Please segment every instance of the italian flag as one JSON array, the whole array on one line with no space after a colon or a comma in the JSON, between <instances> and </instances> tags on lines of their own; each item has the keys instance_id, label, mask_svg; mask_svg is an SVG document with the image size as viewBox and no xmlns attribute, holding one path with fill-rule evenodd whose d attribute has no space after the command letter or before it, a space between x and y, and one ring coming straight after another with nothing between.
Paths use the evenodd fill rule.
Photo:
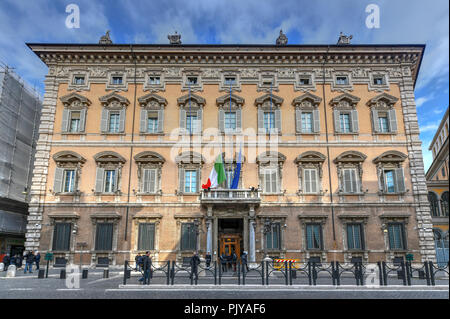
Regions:
<instances>
[{"instance_id":1,"label":"italian flag","mask_svg":"<svg viewBox=\"0 0 450 319\"><path fill-rule=\"evenodd\" d=\"M202 185L202 188L205 189L211 188L215 188L226 180L226 175L223 162L222 155L221 153L216 159L208 179L207 183Z\"/></svg>"}]
</instances>

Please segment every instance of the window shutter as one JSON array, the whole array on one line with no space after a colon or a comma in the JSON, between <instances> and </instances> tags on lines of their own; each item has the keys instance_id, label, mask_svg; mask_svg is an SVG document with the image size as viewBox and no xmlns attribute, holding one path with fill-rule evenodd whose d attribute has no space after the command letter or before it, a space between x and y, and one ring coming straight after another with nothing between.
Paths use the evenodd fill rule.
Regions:
<instances>
[{"instance_id":1,"label":"window shutter","mask_svg":"<svg viewBox=\"0 0 450 319\"><path fill-rule=\"evenodd\" d=\"M361 244L360 237L360 229L359 225L353 225L353 234L354 248L357 249L361 249L361 247L360 242Z\"/></svg>"},{"instance_id":2,"label":"window shutter","mask_svg":"<svg viewBox=\"0 0 450 319\"><path fill-rule=\"evenodd\" d=\"M224 132L225 130L225 113L223 109L219 109L219 114L218 112L219 118L219 130L220 132Z\"/></svg>"},{"instance_id":3,"label":"window shutter","mask_svg":"<svg viewBox=\"0 0 450 319\"><path fill-rule=\"evenodd\" d=\"M264 113L262 109L263 108L258 108L258 133L261 134L265 134L264 121Z\"/></svg>"},{"instance_id":4,"label":"window shutter","mask_svg":"<svg viewBox=\"0 0 450 319\"><path fill-rule=\"evenodd\" d=\"M364 233L364 226L365 225L361 224L359 226L360 233L360 237L361 249L364 250L365 250L365 246Z\"/></svg>"},{"instance_id":5,"label":"window shutter","mask_svg":"<svg viewBox=\"0 0 450 319\"><path fill-rule=\"evenodd\" d=\"M359 132L358 115L358 111L356 110L352 110L351 113L352 126L351 130L354 134L355 133Z\"/></svg>"},{"instance_id":6,"label":"window shutter","mask_svg":"<svg viewBox=\"0 0 450 319\"><path fill-rule=\"evenodd\" d=\"M148 188L149 190L149 170L147 169L142 169L142 177L141 186L141 190L143 193L147 193L149 192Z\"/></svg>"},{"instance_id":7,"label":"window shutter","mask_svg":"<svg viewBox=\"0 0 450 319\"><path fill-rule=\"evenodd\" d=\"M164 131L164 108L161 107L158 111L158 125L157 130L159 133L163 133Z\"/></svg>"},{"instance_id":8,"label":"window shutter","mask_svg":"<svg viewBox=\"0 0 450 319\"><path fill-rule=\"evenodd\" d=\"M155 228L155 224L151 223L140 223L139 226L139 233L138 250L153 250L154 248L154 240Z\"/></svg>"},{"instance_id":9,"label":"window shutter","mask_svg":"<svg viewBox=\"0 0 450 319\"><path fill-rule=\"evenodd\" d=\"M395 180L396 190L398 193L402 193L405 192L405 182L403 168L398 168L396 169L395 170Z\"/></svg>"},{"instance_id":10,"label":"window shutter","mask_svg":"<svg viewBox=\"0 0 450 319\"><path fill-rule=\"evenodd\" d=\"M114 180L114 187L113 191L116 192L117 192L119 188L118 187L118 183L119 169L117 168L115 169Z\"/></svg>"},{"instance_id":11,"label":"window shutter","mask_svg":"<svg viewBox=\"0 0 450 319\"><path fill-rule=\"evenodd\" d=\"M333 110L334 120L335 132L338 133L342 132L341 131L340 122L340 111L336 109Z\"/></svg>"},{"instance_id":12,"label":"window shutter","mask_svg":"<svg viewBox=\"0 0 450 319\"><path fill-rule=\"evenodd\" d=\"M54 184L54 191L55 193L59 193L62 192L63 181L64 175L64 169L62 168L57 167L55 171Z\"/></svg>"},{"instance_id":13,"label":"window shutter","mask_svg":"<svg viewBox=\"0 0 450 319\"><path fill-rule=\"evenodd\" d=\"M391 132L397 132L397 122L395 109L392 109L388 111L389 121L390 127L389 125L390 131Z\"/></svg>"},{"instance_id":14,"label":"window shutter","mask_svg":"<svg viewBox=\"0 0 450 319\"><path fill-rule=\"evenodd\" d=\"M296 131L297 133L301 133L302 132L301 117L302 112L301 109L297 108L295 110L296 127Z\"/></svg>"},{"instance_id":15,"label":"window shutter","mask_svg":"<svg viewBox=\"0 0 450 319\"><path fill-rule=\"evenodd\" d=\"M242 109L240 108L236 110L236 129L237 131L241 131L242 129Z\"/></svg>"},{"instance_id":16,"label":"window shutter","mask_svg":"<svg viewBox=\"0 0 450 319\"><path fill-rule=\"evenodd\" d=\"M280 188L280 181L279 181L277 169L272 172L272 190L270 191L278 193Z\"/></svg>"},{"instance_id":17,"label":"window shutter","mask_svg":"<svg viewBox=\"0 0 450 319\"><path fill-rule=\"evenodd\" d=\"M153 169L149 170L149 183L148 192L153 193L157 192L156 191L156 169Z\"/></svg>"},{"instance_id":18,"label":"window shutter","mask_svg":"<svg viewBox=\"0 0 450 319\"><path fill-rule=\"evenodd\" d=\"M108 109L104 108L102 108L101 121L101 132L107 132L108 130L108 125L109 113Z\"/></svg>"},{"instance_id":19,"label":"window shutter","mask_svg":"<svg viewBox=\"0 0 450 319\"><path fill-rule=\"evenodd\" d=\"M312 229L312 225L306 225L307 249L312 249L313 247L313 238Z\"/></svg>"},{"instance_id":20,"label":"window shutter","mask_svg":"<svg viewBox=\"0 0 450 319\"><path fill-rule=\"evenodd\" d=\"M371 112L372 114L372 120L373 124L374 132L377 132L376 133L380 131L380 127L378 117L378 112L377 110L372 108Z\"/></svg>"},{"instance_id":21,"label":"window shutter","mask_svg":"<svg viewBox=\"0 0 450 319\"><path fill-rule=\"evenodd\" d=\"M380 169L379 184L379 189L383 191L381 192L387 192L386 186L385 183L385 177L384 170L382 169Z\"/></svg>"},{"instance_id":22,"label":"window shutter","mask_svg":"<svg viewBox=\"0 0 450 319\"><path fill-rule=\"evenodd\" d=\"M95 192L97 193L101 193L105 190L103 189L104 179L104 168L98 167L97 168L96 173L96 177Z\"/></svg>"},{"instance_id":23,"label":"window shutter","mask_svg":"<svg viewBox=\"0 0 450 319\"><path fill-rule=\"evenodd\" d=\"M125 118L126 112L125 108L122 108L120 111L120 117L119 128L119 132L124 132L125 130Z\"/></svg>"},{"instance_id":24,"label":"window shutter","mask_svg":"<svg viewBox=\"0 0 450 319\"><path fill-rule=\"evenodd\" d=\"M201 171L199 167L196 171L196 192L198 193L200 190L200 173Z\"/></svg>"},{"instance_id":25,"label":"window shutter","mask_svg":"<svg viewBox=\"0 0 450 319\"><path fill-rule=\"evenodd\" d=\"M181 133L186 131L186 110L182 109L180 109L180 119L179 124Z\"/></svg>"},{"instance_id":26,"label":"window shutter","mask_svg":"<svg viewBox=\"0 0 450 319\"><path fill-rule=\"evenodd\" d=\"M276 108L274 114L275 112L275 132L279 133L279 131L280 133L282 128L281 115L281 110L280 108Z\"/></svg>"},{"instance_id":27,"label":"window shutter","mask_svg":"<svg viewBox=\"0 0 450 319\"><path fill-rule=\"evenodd\" d=\"M203 115L202 108L200 108L197 112L197 124L195 125L196 129L194 133L201 133L202 129L202 127L203 119L202 121Z\"/></svg>"},{"instance_id":28,"label":"window shutter","mask_svg":"<svg viewBox=\"0 0 450 319\"><path fill-rule=\"evenodd\" d=\"M320 118L319 111L318 109L314 109L312 114L313 116L313 132L316 133L320 132Z\"/></svg>"},{"instance_id":29,"label":"window shutter","mask_svg":"<svg viewBox=\"0 0 450 319\"><path fill-rule=\"evenodd\" d=\"M314 169L310 170L311 174L310 173L311 183L311 192L313 193L317 193L318 189L317 188L317 170Z\"/></svg>"},{"instance_id":30,"label":"window shutter","mask_svg":"<svg viewBox=\"0 0 450 319\"><path fill-rule=\"evenodd\" d=\"M140 116L140 132L143 133L147 132L148 115L148 111L145 109L141 109Z\"/></svg>"},{"instance_id":31,"label":"window shutter","mask_svg":"<svg viewBox=\"0 0 450 319\"><path fill-rule=\"evenodd\" d=\"M310 171L309 169L305 169L304 171L305 189L305 193L310 193L311 191L311 176Z\"/></svg>"},{"instance_id":32,"label":"window shutter","mask_svg":"<svg viewBox=\"0 0 450 319\"><path fill-rule=\"evenodd\" d=\"M354 249L354 243L353 226L350 224L348 224L347 227L347 241L348 249Z\"/></svg>"},{"instance_id":33,"label":"window shutter","mask_svg":"<svg viewBox=\"0 0 450 319\"><path fill-rule=\"evenodd\" d=\"M70 111L66 108L64 108L63 111L62 118L62 122L61 131L63 132L67 132L68 130L69 123L69 119Z\"/></svg>"},{"instance_id":34,"label":"window shutter","mask_svg":"<svg viewBox=\"0 0 450 319\"><path fill-rule=\"evenodd\" d=\"M52 250L59 251L66 251L70 250L70 239L71 227L71 223L55 223L54 227L53 236L53 241Z\"/></svg>"},{"instance_id":35,"label":"window shutter","mask_svg":"<svg viewBox=\"0 0 450 319\"><path fill-rule=\"evenodd\" d=\"M87 111L86 108L83 108L80 112L80 127L79 131L82 132L86 131L85 130L86 116Z\"/></svg>"},{"instance_id":36,"label":"window shutter","mask_svg":"<svg viewBox=\"0 0 450 319\"><path fill-rule=\"evenodd\" d=\"M184 179L185 175L184 177L185 172L184 168L179 168L179 193L184 193Z\"/></svg>"},{"instance_id":37,"label":"window shutter","mask_svg":"<svg viewBox=\"0 0 450 319\"><path fill-rule=\"evenodd\" d=\"M265 188L265 192L268 193L270 192L270 175L268 170L263 170L263 175Z\"/></svg>"},{"instance_id":38,"label":"window shutter","mask_svg":"<svg viewBox=\"0 0 450 319\"><path fill-rule=\"evenodd\" d=\"M359 190L357 186L358 186L357 183L356 169L352 169L351 171L350 169L351 175L352 191L352 192L356 193L360 191Z\"/></svg>"},{"instance_id":39,"label":"window shutter","mask_svg":"<svg viewBox=\"0 0 450 319\"><path fill-rule=\"evenodd\" d=\"M97 224L96 233L96 250L112 250L113 225L112 223L99 223L101 224Z\"/></svg>"},{"instance_id":40,"label":"window shutter","mask_svg":"<svg viewBox=\"0 0 450 319\"><path fill-rule=\"evenodd\" d=\"M343 172L344 191L346 193L350 193L351 191L351 185L352 187L351 178L351 171L348 169L344 169Z\"/></svg>"}]
</instances>

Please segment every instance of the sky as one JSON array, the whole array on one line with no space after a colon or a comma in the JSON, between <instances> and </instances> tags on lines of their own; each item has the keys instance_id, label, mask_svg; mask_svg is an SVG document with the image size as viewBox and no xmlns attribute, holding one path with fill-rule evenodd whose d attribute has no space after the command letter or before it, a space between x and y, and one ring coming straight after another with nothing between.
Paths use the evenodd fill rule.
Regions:
<instances>
[{"instance_id":1,"label":"sky","mask_svg":"<svg viewBox=\"0 0 450 319\"><path fill-rule=\"evenodd\" d=\"M99 38L109 29L113 43L168 43L167 35L179 31L183 44L274 44L281 28L287 36L290 44L335 44L341 31L345 34L353 36L351 44L425 44L426 48L415 90L425 169L432 164L432 156L428 148L449 103L449 4L447 0L282 0L154 0L150 1L138 0L102 1L85 0L0 0L0 64L7 64L29 84L43 94L44 90L43 81L48 69L24 43L98 43ZM71 4L77 5L80 12L80 28L66 28L66 20L71 13L66 11L66 7ZM367 28L366 21L369 14L365 8L371 4L376 4L380 10L379 28Z\"/></svg>"}]
</instances>

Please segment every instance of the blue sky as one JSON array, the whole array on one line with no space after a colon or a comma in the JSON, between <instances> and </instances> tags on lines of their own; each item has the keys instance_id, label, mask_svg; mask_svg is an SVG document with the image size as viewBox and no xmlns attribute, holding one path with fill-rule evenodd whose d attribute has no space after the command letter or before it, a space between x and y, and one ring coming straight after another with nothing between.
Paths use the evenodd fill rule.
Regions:
<instances>
[{"instance_id":1,"label":"blue sky","mask_svg":"<svg viewBox=\"0 0 450 319\"><path fill-rule=\"evenodd\" d=\"M111 38L116 43L168 43L167 35L176 31L182 34L182 43L234 43L243 44L248 43L273 44L281 28L287 34L290 44L335 44L340 31L353 35L352 44L427 44L415 92L424 154L425 170L431 165L432 158L428 148L431 141L449 102L449 5L447 0L338 0L273 0L177 0L153 1L135 0L131 1L57 0L0 0L0 61L9 65L32 86L44 92L43 80L48 68L26 47L25 42L96 43L106 30L111 30ZM80 8L80 29L66 29L65 22L68 15L65 11L67 5L74 3ZM377 4L380 8L380 28L368 29L365 24L367 14L365 10L368 4Z\"/></svg>"}]
</instances>

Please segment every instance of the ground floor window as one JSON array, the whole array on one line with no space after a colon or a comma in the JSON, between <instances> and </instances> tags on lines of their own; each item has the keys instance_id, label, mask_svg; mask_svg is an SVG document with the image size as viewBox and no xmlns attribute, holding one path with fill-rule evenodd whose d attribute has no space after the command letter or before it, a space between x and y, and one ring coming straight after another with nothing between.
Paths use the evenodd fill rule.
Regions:
<instances>
[{"instance_id":1,"label":"ground floor window","mask_svg":"<svg viewBox=\"0 0 450 319\"><path fill-rule=\"evenodd\" d=\"M405 238L404 225L400 223L392 223L388 225L389 244L391 250L402 250L406 249L406 242Z\"/></svg>"},{"instance_id":2,"label":"ground floor window","mask_svg":"<svg viewBox=\"0 0 450 319\"><path fill-rule=\"evenodd\" d=\"M55 223L54 227L53 242L53 250L58 251L69 251L70 249L70 244L71 224L69 223Z\"/></svg>"},{"instance_id":3,"label":"ground floor window","mask_svg":"<svg viewBox=\"0 0 450 319\"><path fill-rule=\"evenodd\" d=\"M138 245L138 250L154 250L155 227L155 223L141 223L139 224Z\"/></svg>"},{"instance_id":4,"label":"ground floor window","mask_svg":"<svg viewBox=\"0 0 450 319\"><path fill-rule=\"evenodd\" d=\"M196 231L194 223L183 223L181 227L181 250L195 250L196 248Z\"/></svg>"},{"instance_id":5,"label":"ground floor window","mask_svg":"<svg viewBox=\"0 0 450 319\"><path fill-rule=\"evenodd\" d=\"M95 250L103 251L104 250L112 250L113 232L113 223L98 223L96 229L96 235Z\"/></svg>"},{"instance_id":6,"label":"ground floor window","mask_svg":"<svg viewBox=\"0 0 450 319\"><path fill-rule=\"evenodd\" d=\"M307 224L306 227L306 233L307 249L310 250L321 250L323 246L322 235L322 229L321 224Z\"/></svg>"}]
</instances>

